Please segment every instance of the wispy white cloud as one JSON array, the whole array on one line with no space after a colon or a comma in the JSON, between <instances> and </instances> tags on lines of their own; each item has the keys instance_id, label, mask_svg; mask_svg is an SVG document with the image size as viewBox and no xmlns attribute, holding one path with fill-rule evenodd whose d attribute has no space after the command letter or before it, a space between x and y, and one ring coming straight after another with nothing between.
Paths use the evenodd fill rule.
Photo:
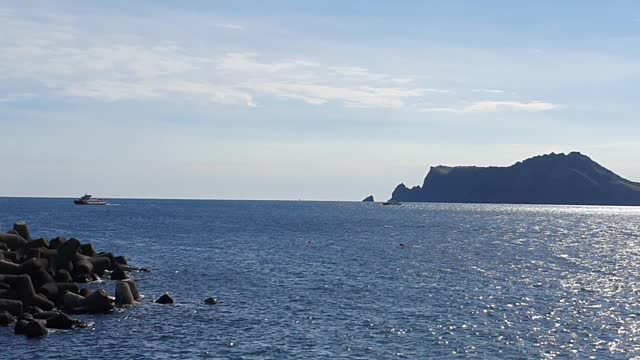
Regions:
<instances>
[{"instance_id":1,"label":"wispy white cloud","mask_svg":"<svg viewBox=\"0 0 640 360\"><path fill-rule=\"evenodd\" d=\"M483 89L472 89L472 92L483 93L485 93L500 94L505 92L503 90L495 89L485 89L481 88Z\"/></svg>"},{"instance_id":2,"label":"wispy white cloud","mask_svg":"<svg viewBox=\"0 0 640 360\"><path fill-rule=\"evenodd\" d=\"M505 111L517 111L536 112L552 110L558 108L558 105L552 103L535 101L529 102L507 101L479 101L462 108L444 107L436 107L422 108L421 112L463 113L485 113Z\"/></svg>"},{"instance_id":3,"label":"wispy white cloud","mask_svg":"<svg viewBox=\"0 0 640 360\"><path fill-rule=\"evenodd\" d=\"M10 36L0 38L0 77L5 83L25 81L32 84L39 84L39 88L27 90L31 94L49 95L112 101L131 99L198 99L217 104L253 107L266 104L273 98L301 101L311 105L336 104L352 108L420 109L426 100L436 95L453 96L453 90L422 86L417 79L422 77L373 71L362 66L326 64L316 59L303 56L275 57L248 51L223 51L203 53L191 48L185 48L169 41L150 42L138 39L113 38L83 31L72 17L46 14L36 18L22 17L9 10L0 10L0 30ZM421 111L461 113L477 113L503 111L542 111L554 109L557 105L542 102L480 101L463 108L431 105ZM219 22L211 25L222 29L243 30L242 26L231 23ZM502 94L502 90L479 88L470 91L481 93ZM20 100L15 94L5 94L2 98Z\"/></svg>"},{"instance_id":4,"label":"wispy white cloud","mask_svg":"<svg viewBox=\"0 0 640 360\"><path fill-rule=\"evenodd\" d=\"M466 108L465 107L465 112L494 112L507 110L520 111L529 111L534 112L552 110L557 108L557 105L551 103L534 101L532 102L502 101L481 101L473 104Z\"/></svg>"},{"instance_id":5,"label":"wispy white cloud","mask_svg":"<svg viewBox=\"0 0 640 360\"><path fill-rule=\"evenodd\" d=\"M406 99L422 96L429 92L444 91L408 86L412 79L373 72L363 67L323 65L315 61L301 57L285 59L266 60L257 53L247 52L231 52L198 56L172 43L145 44L115 42L109 39L91 39L73 27L73 19L51 17L41 25L21 19L4 11L1 15L15 35L15 40L0 40L0 78L17 81L26 79L40 83L44 92L70 97L82 97L112 101L128 99L149 99L173 96L201 98L212 103L253 107L257 105L257 97L264 98L269 96L303 101L309 104L318 105L334 102L349 107L398 108L404 106Z\"/></svg>"}]
</instances>

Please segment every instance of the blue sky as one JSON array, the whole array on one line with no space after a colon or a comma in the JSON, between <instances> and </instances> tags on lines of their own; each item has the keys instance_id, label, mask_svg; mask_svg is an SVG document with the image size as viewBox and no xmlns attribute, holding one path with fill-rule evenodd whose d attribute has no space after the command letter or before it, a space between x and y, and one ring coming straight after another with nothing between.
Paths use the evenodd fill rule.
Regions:
<instances>
[{"instance_id":1,"label":"blue sky","mask_svg":"<svg viewBox=\"0 0 640 360\"><path fill-rule=\"evenodd\" d=\"M0 178L0 196L73 196L86 191L109 197L358 200L369 194L386 200L397 183L420 184L430 165L507 165L539 153L581 151L627 178L640 182L640 123L637 118L637 93L640 76L640 4L634 1L533 1L134 1L87 2L83 1L0 1L0 123L3 135L0 157L7 175Z\"/></svg>"}]
</instances>

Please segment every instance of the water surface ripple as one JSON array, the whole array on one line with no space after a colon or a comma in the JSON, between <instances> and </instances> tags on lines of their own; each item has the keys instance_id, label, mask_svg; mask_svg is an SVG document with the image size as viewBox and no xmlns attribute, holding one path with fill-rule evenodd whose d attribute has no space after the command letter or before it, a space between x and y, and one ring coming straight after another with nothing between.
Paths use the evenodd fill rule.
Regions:
<instances>
[{"instance_id":1,"label":"water surface ripple","mask_svg":"<svg viewBox=\"0 0 640 360\"><path fill-rule=\"evenodd\" d=\"M146 299L139 307L105 316L84 318L94 322L90 329L58 332L36 341L13 335L13 328L0 328L3 358L241 358L245 359L492 358L511 359L534 358L628 358L640 356L640 208L502 205L406 204L395 208L363 203L225 201L114 200L111 207L78 207L63 199L4 199L0 199L0 224L6 230L15 220L28 220L35 235L72 236L94 243L97 249L126 255L130 263L151 268L151 274L135 274ZM149 301L168 290L178 302L175 306L158 306ZM221 300L215 307L200 304L209 295ZM100 285L113 292L112 282Z\"/></svg>"}]
</instances>

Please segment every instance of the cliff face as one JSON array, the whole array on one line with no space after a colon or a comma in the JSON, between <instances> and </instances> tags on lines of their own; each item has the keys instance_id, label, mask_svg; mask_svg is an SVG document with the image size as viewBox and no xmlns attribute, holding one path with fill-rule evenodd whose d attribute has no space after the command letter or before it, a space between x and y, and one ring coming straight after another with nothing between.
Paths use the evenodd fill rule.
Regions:
<instances>
[{"instance_id":1,"label":"cliff face","mask_svg":"<svg viewBox=\"0 0 640 360\"><path fill-rule=\"evenodd\" d=\"M410 188L400 183L393 192L392 198L402 202L509 203L536 204L635 205L640 205L640 183L634 183L619 176L595 162L588 157L577 152L566 154L552 154L533 157L508 167L453 167L439 166L431 168L422 185Z\"/></svg>"}]
</instances>

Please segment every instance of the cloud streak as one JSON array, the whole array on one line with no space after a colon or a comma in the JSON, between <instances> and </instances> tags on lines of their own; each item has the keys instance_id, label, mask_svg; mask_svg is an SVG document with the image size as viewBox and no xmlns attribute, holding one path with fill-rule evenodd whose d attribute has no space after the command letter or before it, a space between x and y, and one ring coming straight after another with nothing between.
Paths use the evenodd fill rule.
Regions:
<instances>
[{"instance_id":1,"label":"cloud streak","mask_svg":"<svg viewBox=\"0 0 640 360\"><path fill-rule=\"evenodd\" d=\"M455 91L424 86L411 76L374 71L362 66L329 64L302 56L276 57L249 51L229 51L219 50L204 54L192 48L184 48L169 41L148 42L134 37L114 38L84 31L72 17L47 14L37 17L22 17L9 10L0 10L0 30L9 35L0 39L0 78L6 83L31 83L33 88L26 89L30 96L59 96L73 98L88 98L103 101L171 99L194 99L222 105L245 106L251 108L268 105L269 101L280 99L299 101L315 106L331 104L352 108L393 109L415 109L428 98L442 99L454 95ZM554 109L555 104L539 102L480 101L460 109L448 107L433 107L421 111L461 113L467 114L502 111L542 111ZM227 30L243 30L243 26L221 22L215 24L219 32ZM3 101L20 101L21 97L11 93L4 94L0 92L0 99L11 99ZM501 94L502 90L479 88L470 91L479 93Z\"/></svg>"},{"instance_id":2,"label":"cloud streak","mask_svg":"<svg viewBox=\"0 0 640 360\"><path fill-rule=\"evenodd\" d=\"M558 108L558 105L552 103L535 101L530 102L508 101L479 101L462 108L442 107L434 107L421 109L421 111L426 112L455 113L461 114L478 113L490 113L508 111L514 111L537 112L553 110Z\"/></svg>"}]
</instances>

